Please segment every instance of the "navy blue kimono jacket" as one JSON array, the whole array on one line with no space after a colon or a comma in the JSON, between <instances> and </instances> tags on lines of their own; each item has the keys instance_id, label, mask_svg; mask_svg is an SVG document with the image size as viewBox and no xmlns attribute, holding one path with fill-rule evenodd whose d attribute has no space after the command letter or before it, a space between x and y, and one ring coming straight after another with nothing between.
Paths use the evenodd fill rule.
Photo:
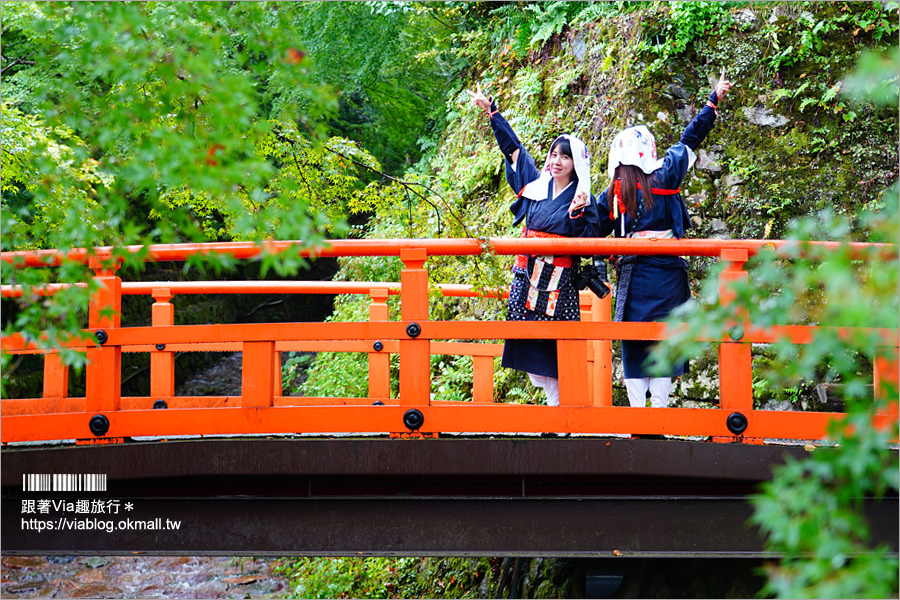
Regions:
<instances>
[{"instance_id":1,"label":"navy blue kimono jacket","mask_svg":"<svg viewBox=\"0 0 900 600\"><path fill-rule=\"evenodd\" d=\"M567 212L577 190L575 180L554 199L552 179L548 184L547 199L536 200L519 195L510 207L516 225L525 220L527 230L568 237L590 237L599 235L600 217L596 198L592 196L581 217L572 219ZM526 301L529 289L529 278L525 269L514 266L508 305L507 320L559 320L580 321L578 291L573 284L574 270L568 269L561 286L555 312L552 316L527 308ZM492 104L491 125L499 146L505 157L505 174L510 187L518 195L527 184L539 178L540 171L507 122ZM551 340L506 340L501 365L537 375L558 377L556 341ZM510 157L518 148L519 153L514 169Z\"/></svg>"},{"instance_id":2,"label":"navy blue kimono jacket","mask_svg":"<svg viewBox=\"0 0 900 600\"><path fill-rule=\"evenodd\" d=\"M673 309L690 299L688 263L678 256L627 256L621 260L617 279L615 321L651 322L664 320ZM691 226L690 218L681 194L653 194L654 205L651 210L644 206L636 223L626 214L614 222L610 216L611 199L607 198L608 188L597 197L601 221L600 231L603 236L613 232L617 236L622 237L622 217L627 238L644 231L671 231L671 236L680 240ZM667 151L662 165L649 177L653 187L665 190L678 190L687 172L695 160L694 152L706 137L713 125L716 117L715 108L707 104L690 123L679 141ZM623 365L626 378L642 378L651 376L645 370L645 361L655 342L639 341L623 341ZM668 375L677 377L685 372L686 364L673 365ZM709 100L714 105L718 102L714 91ZM638 202L643 203L642 192L637 190Z\"/></svg>"}]
</instances>

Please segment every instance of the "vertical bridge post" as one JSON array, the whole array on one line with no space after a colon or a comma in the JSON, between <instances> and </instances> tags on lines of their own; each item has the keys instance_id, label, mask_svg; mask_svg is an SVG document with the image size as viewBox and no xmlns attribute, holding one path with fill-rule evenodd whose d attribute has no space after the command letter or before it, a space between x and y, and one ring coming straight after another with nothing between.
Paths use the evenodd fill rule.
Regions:
<instances>
[{"instance_id":1,"label":"vertical bridge post","mask_svg":"<svg viewBox=\"0 0 900 600\"><path fill-rule=\"evenodd\" d=\"M68 366L63 364L59 353L55 351L48 351L44 356L43 387L42 397L45 399L61 399L68 397L68 385L69 371Z\"/></svg>"},{"instance_id":2,"label":"vertical bridge post","mask_svg":"<svg viewBox=\"0 0 900 600\"><path fill-rule=\"evenodd\" d=\"M420 406L429 404L431 380L430 371L430 341L426 339L420 340L408 335L399 341L400 369L400 404L406 406ZM426 250L422 248L406 248L400 250L400 258L405 265L401 275L401 320L416 323L421 327L424 322L428 320L428 274L424 267L427 257Z\"/></svg>"},{"instance_id":3,"label":"vertical bridge post","mask_svg":"<svg viewBox=\"0 0 900 600\"><path fill-rule=\"evenodd\" d=\"M595 390L596 388L595 403L599 406L613 406L612 383L612 342L608 340L601 340L596 342L595 375ZM611 305L611 294L602 299L593 297L592 312L594 321L607 323L611 321L612 310Z\"/></svg>"},{"instance_id":4,"label":"vertical bridge post","mask_svg":"<svg viewBox=\"0 0 900 600\"><path fill-rule=\"evenodd\" d=\"M719 343L720 406L724 410L739 411L749 411L753 410L751 343L742 340L749 325L748 315L743 311L732 325L729 335L732 340ZM730 287L731 283L747 281L749 275L743 268L748 259L748 250L723 249L719 259L727 265L720 275L719 280L720 303L724 306L735 301L736 294Z\"/></svg>"},{"instance_id":5,"label":"vertical bridge post","mask_svg":"<svg viewBox=\"0 0 900 600\"><path fill-rule=\"evenodd\" d=\"M151 352L151 380L150 385L151 403L156 400L169 400L174 394L175 385L174 368L174 354L171 350L155 348ZM174 297L170 288L154 288L151 293L155 301L151 308L151 322L153 327L174 326L174 307L170 300Z\"/></svg>"},{"instance_id":6,"label":"vertical bridge post","mask_svg":"<svg viewBox=\"0 0 900 600\"><path fill-rule=\"evenodd\" d=\"M897 391L900 380L900 359L897 346L878 347L873 363L873 371L874 393L876 403L890 402L885 406L879 406L886 414L891 415L896 419L898 412ZM893 397L893 401L888 400Z\"/></svg>"},{"instance_id":7,"label":"vertical bridge post","mask_svg":"<svg viewBox=\"0 0 900 600\"><path fill-rule=\"evenodd\" d=\"M382 346L382 350L377 350L373 345L379 342L371 342L373 346L368 355L369 388L368 393L370 399L390 399L390 353ZM369 322L389 322L389 309L387 302L390 291L386 288L372 288L370 292L371 302L369 306Z\"/></svg>"},{"instance_id":8,"label":"vertical bridge post","mask_svg":"<svg viewBox=\"0 0 900 600\"><path fill-rule=\"evenodd\" d=\"M612 406L612 353L610 340L592 340L590 344L593 350L593 363L591 369L592 375L593 406ZM585 313L581 312L583 320L589 320L595 322L609 322L611 317L611 294L602 299L591 293L590 295L591 301L589 318L585 318Z\"/></svg>"},{"instance_id":9,"label":"vertical bridge post","mask_svg":"<svg viewBox=\"0 0 900 600\"><path fill-rule=\"evenodd\" d=\"M584 340L577 340L561 339L556 341L558 352L557 365L558 363L559 399L560 406L584 406L593 404L593 392L588 361L588 342ZM579 300L580 314L583 319L590 314L587 309L588 301L585 295L579 293Z\"/></svg>"},{"instance_id":10,"label":"vertical bridge post","mask_svg":"<svg viewBox=\"0 0 900 600\"><path fill-rule=\"evenodd\" d=\"M116 411L120 409L121 398L121 346L91 346L87 349L86 390L85 411L90 412ZM89 328L103 330L121 327L121 279L115 275L118 266L112 257L92 256L89 261L89 266L95 273L94 281L99 288L92 294L89 306Z\"/></svg>"}]
</instances>

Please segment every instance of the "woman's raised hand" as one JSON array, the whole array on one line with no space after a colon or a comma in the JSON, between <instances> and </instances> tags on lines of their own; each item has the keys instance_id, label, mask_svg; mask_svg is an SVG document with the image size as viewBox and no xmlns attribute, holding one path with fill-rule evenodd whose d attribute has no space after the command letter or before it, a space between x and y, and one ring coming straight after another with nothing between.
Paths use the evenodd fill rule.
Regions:
<instances>
[{"instance_id":1,"label":"woman's raised hand","mask_svg":"<svg viewBox=\"0 0 900 600\"><path fill-rule=\"evenodd\" d=\"M474 104L485 111L486 113L490 114L490 106L491 104L489 99L485 97L480 88L480 84L476 87L476 91L474 92L467 90L466 91L473 103Z\"/></svg>"},{"instance_id":2,"label":"woman's raised hand","mask_svg":"<svg viewBox=\"0 0 900 600\"><path fill-rule=\"evenodd\" d=\"M719 81L717 83L715 88L715 92L718 100L723 99L726 94L730 91L734 84L725 78L725 68L723 66Z\"/></svg>"},{"instance_id":3,"label":"woman's raised hand","mask_svg":"<svg viewBox=\"0 0 900 600\"><path fill-rule=\"evenodd\" d=\"M588 201L588 194L583 190L576 193L576 194L569 206L568 211L570 218L576 218L580 217L582 212Z\"/></svg>"}]
</instances>

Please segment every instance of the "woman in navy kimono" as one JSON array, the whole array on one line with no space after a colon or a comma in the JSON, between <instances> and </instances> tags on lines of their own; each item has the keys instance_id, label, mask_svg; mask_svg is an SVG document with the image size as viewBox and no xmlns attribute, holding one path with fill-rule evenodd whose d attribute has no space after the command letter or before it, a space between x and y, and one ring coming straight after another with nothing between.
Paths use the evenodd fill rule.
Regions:
<instances>
[{"instance_id":1,"label":"woman in navy kimono","mask_svg":"<svg viewBox=\"0 0 900 600\"><path fill-rule=\"evenodd\" d=\"M596 201L590 193L589 156L584 144L575 136L563 135L554 140L542 171L538 168L494 103L479 91L469 93L473 102L489 115L492 129L505 161L506 178L517 197L510 207L516 225L525 220L523 237L593 237L599 234L600 217ZM578 292L574 284L573 256L530 256L518 255L513 268L513 281L509 294L507 320L523 321L580 320ZM545 390L548 405L556 406L559 402L557 350L555 340L506 340L501 366L528 372L532 384Z\"/></svg>"},{"instance_id":2,"label":"woman in navy kimono","mask_svg":"<svg viewBox=\"0 0 900 600\"><path fill-rule=\"evenodd\" d=\"M657 160L655 140L645 126L632 127L621 132L614 138L609 157L608 171L611 181L608 189L597 198L602 218L601 233L606 236L612 228L616 237L649 238L681 238L692 223L679 190L683 179L696 160L695 152L712 128L716 117L716 106L734 85L725 78L725 69L705 106L687 127L679 142L670 148L663 159ZM672 309L689 300L688 263L678 256L624 256L619 263L614 321L654 322L665 319ZM624 340L623 345L623 361L626 387L630 406L646 406L648 390L652 407L667 407L673 377L683 375L685 364L674 365L668 377L648 377L644 363L654 342Z\"/></svg>"}]
</instances>

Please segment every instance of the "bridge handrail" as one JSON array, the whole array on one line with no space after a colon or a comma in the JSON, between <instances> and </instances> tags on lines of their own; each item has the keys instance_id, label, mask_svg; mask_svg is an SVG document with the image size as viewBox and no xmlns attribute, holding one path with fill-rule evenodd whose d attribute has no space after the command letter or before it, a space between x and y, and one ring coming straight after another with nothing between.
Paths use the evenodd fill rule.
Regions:
<instances>
[{"instance_id":1,"label":"bridge handrail","mask_svg":"<svg viewBox=\"0 0 900 600\"><path fill-rule=\"evenodd\" d=\"M125 254L141 255L145 261L184 261L196 254L227 254L236 259L258 258L266 253L278 253L293 248L308 257L388 256L399 256L404 249L423 248L429 256L474 255L490 252L501 255L527 254L586 255L648 255L719 256L723 250L745 250L750 257L767 248L780 254L816 248L831 250L845 248L861 256L875 248L884 259L898 259L897 245L853 242L793 241L785 240L647 239L591 238L544 239L540 238L434 239L418 239L348 240L330 240L319 246L309 247L302 241L226 242L199 244L180 244L138 245L118 247L77 248L63 252L56 250L31 250L0 253L0 262L15 268L58 266L65 260L87 265L96 260L113 259Z\"/></svg>"},{"instance_id":2,"label":"bridge handrail","mask_svg":"<svg viewBox=\"0 0 900 600\"><path fill-rule=\"evenodd\" d=\"M716 409L635 409L613 406L610 339L662 339L667 333L662 323L610 323L610 297L600 300L588 294L581 295L582 322L431 321L429 317L429 281L425 265L430 255L471 255L489 251L501 254L661 254L717 256L725 266L720 275L721 303L730 302L729 283L748 278L744 267L751 254L770 244L777 252L794 253L806 245L756 240L338 240L327 248L302 250L310 255L397 255L404 264L400 283L364 282L121 282L112 250L71 251L96 272L87 330L99 343L88 348L87 391L84 399L66 398L67 373L54 353L46 354L44 398L3 400L2 442L115 436L292 433L443 431L484 432L640 433L712 436L713 440L757 442L767 438L823 438L828 420L841 417L831 413L787 413L753 409L750 345L786 335L793 343L808 343L816 326L796 326L762 329L747 321L737 323L719 343L720 402ZM283 323L240 325L174 325L172 298L176 293L208 293L211 288L222 294L253 289L258 293L327 293L338 288L343 293L368 293L372 298L369 321L352 323ZM301 341L316 342L377 341L369 350L369 398L295 399L281 396L279 350ZM474 351L470 345L438 341L458 339L481 340L508 338L557 339L560 377L560 407L497 404L492 396L494 351ZM174 348L179 344L240 349L243 353L243 384L240 398L183 399L174 395ZM436 402L431 399L431 355L449 352L474 356L474 403ZM272 241L265 249L250 243L158 246L134 249L152 260L182 260L196 252L229 252L236 258L255 258L265 251L281 251L297 243ZM151 398L121 397L121 352L147 349L151 359ZM884 340L875 357L874 394L881 395L884 382L898 385L897 331L878 329ZM149 292L154 298L151 327L121 327L121 296ZM49 251L34 253L3 253L2 261L15 266L47 266L63 256ZM898 255L896 246L810 242L825 249L849 248L861 256L875 251L889 257ZM391 399L389 353L400 354L400 397ZM390 322L386 302L389 295L401 294L401 320ZM27 351L28 343L15 334L2 339L4 351ZM447 295L476 294L470 287L447 285L441 290ZM897 403L875 420L897 422ZM4 297L22 293L22 288L4 286ZM161 402L168 410L151 408Z\"/></svg>"},{"instance_id":3,"label":"bridge handrail","mask_svg":"<svg viewBox=\"0 0 900 600\"><path fill-rule=\"evenodd\" d=\"M370 282L336 281L183 281L121 282L121 295L152 295L155 289L169 288L173 294L290 294L369 295L373 289L387 289L390 295L401 295L402 284L398 282ZM508 295L508 290L480 291L474 286L466 284L435 284L437 288L447 297L504 297ZM89 287L85 282L73 284L45 284L27 289L31 293L40 296L50 296L72 286L83 288ZM24 295L26 288L20 285L1 285L0 296L7 298L18 298Z\"/></svg>"}]
</instances>

